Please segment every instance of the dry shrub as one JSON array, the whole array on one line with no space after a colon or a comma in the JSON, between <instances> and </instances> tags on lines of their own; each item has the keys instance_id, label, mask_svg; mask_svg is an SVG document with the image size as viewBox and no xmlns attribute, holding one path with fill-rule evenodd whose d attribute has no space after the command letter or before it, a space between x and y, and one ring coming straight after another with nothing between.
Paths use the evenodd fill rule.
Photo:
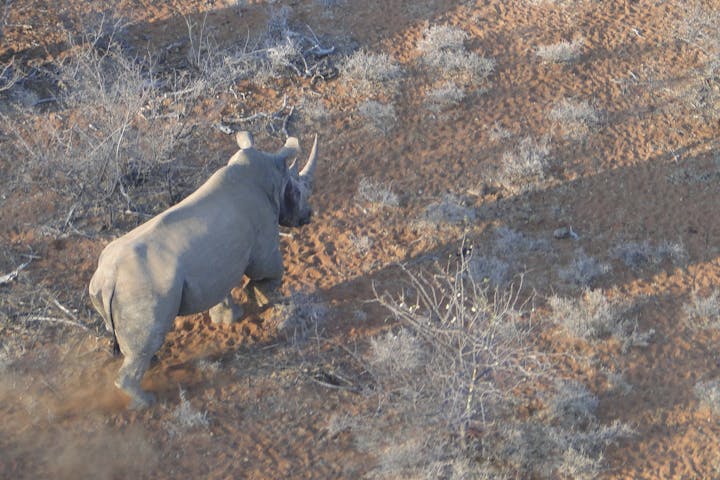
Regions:
<instances>
[{"instance_id":1,"label":"dry shrub","mask_svg":"<svg viewBox=\"0 0 720 480\"><path fill-rule=\"evenodd\" d=\"M720 116L720 32L717 27L720 21L720 9L711 7L704 2L694 1L688 4L684 10L686 14L677 20L675 28L675 36L697 50L700 64L694 68L689 68L686 76L687 80L675 88L675 94L679 100L709 120L717 120Z\"/></svg>"},{"instance_id":2,"label":"dry shrub","mask_svg":"<svg viewBox=\"0 0 720 480\"><path fill-rule=\"evenodd\" d=\"M372 340L367 364L376 382L380 401L385 407L377 415L355 428L360 446L379 457L376 476L383 478L453 471L462 465L447 461L451 457L461 462L468 471L479 472L486 468L474 460L479 448L468 435L469 428L490 428L506 414L508 405L514 401L513 387L519 383L544 375L544 367L529 344L530 326L522 320L522 307L514 290L493 292L485 285L476 284L468 274L468 265L464 263L456 271L442 270L435 274L421 277L409 272L411 298L404 295L394 298L388 294L378 295L378 301L391 311L402 327ZM382 426L392 421L394 433L390 433Z\"/></svg>"},{"instance_id":3,"label":"dry shrub","mask_svg":"<svg viewBox=\"0 0 720 480\"><path fill-rule=\"evenodd\" d=\"M570 283L583 288L591 286L600 278L609 273L612 269L611 265L600 261L593 257L587 255L582 249L578 249L573 260L566 267L559 269L559 274L562 279Z\"/></svg>"},{"instance_id":4,"label":"dry shrub","mask_svg":"<svg viewBox=\"0 0 720 480\"><path fill-rule=\"evenodd\" d=\"M397 194L392 191L390 187L382 183L376 182L366 178L362 178L358 184L357 195L361 201L370 203L375 205L382 206L397 207L399 204L399 200Z\"/></svg>"},{"instance_id":5,"label":"dry shrub","mask_svg":"<svg viewBox=\"0 0 720 480\"><path fill-rule=\"evenodd\" d=\"M658 266L666 260L670 260L674 265L682 265L688 261L688 255L682 243L664 241L654 245L650 241L646 240L642 242L626 242L617 244L611 251L612 256L620 260L627 266L635 270L639 270L648 266Z\"/></svg>"},{"instance_id":6,"label":"dry shrub","mask_svg":"<svg viewBox=\"0 0 720 480\"><path fill-rule=\"evenodd\" d=\"M536 55L547 62L560 63L568 63L574 61L581 55L583 46L585 41L581 36L570 42L566 41L561 41L554 44L539 46L536 50Z\"/></svg>"},{"instance_id":7,"label":"dry shrub","mask_svg":"<svg viewBox=\"0 0 720 480\"><path fill-rule=\"evenodd\" d=\"M720 381L716 380L709 380L707 381L701 381L696 383L694 387L694 394L701 404L709 408L715 416L720 415Z\"/></svg>"},{"instance_id":8,"label":"dry shrub","mask_svg":"<svg viewBox=\"0 0 720 480\"><path fill-rule=\"evenodd\" d=\"M355 95L362 97L374 97L380 94L393 94L398 86L398 81L402 73L401 67L386 53L375 54L362 50L358 50L348 57L340 67L342 81L350 87Z\"/></svg>"},{"instance_id":9,"label":"dry shrub","mask_svg":"<svg viewBox=\"0 0 720 480\"><path fill-rule=\"evenodd\" d=\"M185 106L179 96L164 94L150 58L141 59L128 57L114 36L104 37L105 48L98 47L99 38L88 37L71 49L71 53L59 68L60 88L56 98L60 113L48 115L37 110L18 107L8 115L0 115L0 121L11 136L4 153L23 159L19 179L27 184L56 189L68 199L68 206L77 203L80 211L97 207L107 208L116 201L131 211L152 212L177 201L178 192L188 188L184 183L173 185L174 177L183 166L173 158L189 125L183 119Z\"/></svg>"},{"instance_id":10,"label":"dry shrub","mask_svg":"<svg viewBox=\"0 0 720 480\"><path fill-rule=\"evenodd\" d=\"M299 344L305 341L313 335L317 337L320 326L328 312L327 306L318 300L315 296L300 292L293 292L289 297L278 303L274 306L273 317L276 323L278 332L282 333L287 339L293 343Z\"/></svg>"},{"instance_id":11,"label":"dry shrub","mask_svg":"<svg viewBox=\"0 0 720 480\"><path fill-rule=\"evenodd\" d=\"M603 468L603 451L607 446L633 434L633 430L628 425L616 421L608 425L600 424L595 415L598 404L598 398L589 391L585 385L575 381L558 381L554 393L548 400L545 406L532 417L524 421L507 425L503 435L505 439L490 447L498 457L507 459L516 471L526 476L534 474L544 478L595 479Z\"/></svg>"},{"instance_id":12,"label":"dry shrub","mask_svg":"<svg viewBox=\"0 0 720 480\"><path fill-rule=\"evenodd\" d=\"M387 136L397 123L397 117L395 109L392 104L385 104L372 100L368 100L358 105L358 111L365 121L365 126L369 131Z\"/></svg>"},{"instance_id":13,"label":"dry shrub","mask_svg":"<svg viewBox=\"0 0 720 480\"><path fill-rule=\"evenodd\" d=\"M620 341L623 352L635 346L646 346L654 334L654 328L644 332L639 331L637 321L633 316L633 306L617 299L611 300L607 298L601 290L594 290L586 289L580 299L572 299L564 298L554 295L549 298L548 302L553 311L551 321L560 326L573 336L590 341L600 340L611 336L616 338Z\"/></svg>"},{"instance_id":14,"label":"dry shrub","mask_svg":"<svg viewBox=\"0 0 720 480\"><path fill-rule=\"evenodd\" d=\"M477 214L473 207L465 205L466 201L452 194L447 194L440 200L432 203L426 207L424 214L424 220L433 223L465 224L474 220Z\"/></svg>"},{"instance_id":15,"label":"dry shrub","mask_svg":"<svg viewBox=\"0 0 720 480\"><path fill-rule=\"evenodd\" d=\"M689 301L683 307L683 312L685 316L685 322L690 328L695 330L710 329L720 329L720 290L714 289L707 295L703 295L696 289L691 293Z\"/></svg>"},{"instance_id":16,"label":"dry shrub","mask_svg":"<svg viewBox=\"0 0 720 480\"><path fill-rule=\"evenodd\" d=\"M452 108L460 104L465 97L465 90L452 82L447 82L440 86L431 90L426 95L424 105L430 110L436 113Z\"/></svg>"},{"instance_id":17,"label":"dry shrub","mask_svg":"<svg viewBox=\"0 0 720 480\"><path fill-rule=\"evenodd\" d=\"M581 101L565 98L556 103L552 108L549 114L550 119L559 124L563 135L566 138L576 140L584 138L589 132L591 127L597 124L599 120L599 116L595 108L590 105L587 101Z\"/></svg>"},{"instance_id":18,"label":"dry shrub","mask_svg":"<svg viewBox=\"0 0 720 480\"><path fill-rule=\"evenodd\" d=\"M520 140L515 149L504 153L502 159L500 182L504 187L514 192L524 192L533 190L539 186L545 179L550 167L550 149L548 137L541 137L538 141L529 136Z\"/></svg>"},{"instance_id":19,"label":"dry shrub","mask_svg":"<svg viewBox=\"0 0 720 480\"><path fill-rule=\"evenodd\" d=\"M418 49L421 53L420 60L421 64L429 68L432 76L447 78L470 85L476 85L485 81L490 74L494 71L496 63L494 59L483 57L474 52L467 52L464 43L468 36L467 32L457 27L442 25L434 25L425 30L422 38L418 44Z\"/></svg>"},{"instance_id":20,"label":"dry shrub","mask_svg":"<svg viewBox=\"0 0 720 480\"><path fill-rule=\"evenodd\" d=\"M186 397L186 392L180 387L179 394L180 402L172 412L172 420L166 423L166 428L171 436L179 436L191 430L199 428L206 428L210 425L207 416L207 412L198 410L193 406Z\"/></svg>"}]
</instances>

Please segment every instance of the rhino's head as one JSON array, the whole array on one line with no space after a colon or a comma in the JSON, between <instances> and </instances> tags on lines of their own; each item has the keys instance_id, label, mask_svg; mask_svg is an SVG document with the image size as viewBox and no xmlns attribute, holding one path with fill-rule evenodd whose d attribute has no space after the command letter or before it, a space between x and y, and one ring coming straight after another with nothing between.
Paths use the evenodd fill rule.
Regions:
<instances>
[{"instance_id":1,"label":"rhino's head","mask_svg":"<svg viewBox=\"0 0 720 480\"><path fill-rule=\"evenodd\" d=\"M280 194L280 204L279 221L280 225L288 227L295 227L309 223L312 214L312 210L309 203L309 199L312 189L314 172L316 167L317 147L317 136L316 136L308 159L302 171L298 171L298 166L296 160L286 169ZM286 143L286 147L299 151L298 140L294 137L290 137Z\"/></svg>"},{"instance_id":2,"label":"rhino's head","mask_svg":"<svg viewBox=\"0 0 720 480\"><path fill-rule=\"evenodd\" d=\"M293 161L291 165L287 165L288 159L296 157L301 151L297 137L289 137L283 147L274 154L262 153L263 157L272 159L277 170L280 174L279 183L275 188L280 188L274 191L278 193L279 222L281 226L295 227L309 223L312 214L312 210L308 202L312 189L314 172L316 167L317 147L317 134L309 157L302 171L298 171L297 161ZM236 134L237 144L246 155L250 152L255 151L253 138L251 132L241 131Z\"/></svg>"}]
</instances>

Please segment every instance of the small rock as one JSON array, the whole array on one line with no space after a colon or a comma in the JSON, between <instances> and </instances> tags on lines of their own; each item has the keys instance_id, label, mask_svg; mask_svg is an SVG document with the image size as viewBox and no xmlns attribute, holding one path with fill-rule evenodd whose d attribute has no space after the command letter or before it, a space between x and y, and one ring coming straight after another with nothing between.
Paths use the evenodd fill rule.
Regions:
<instances>
[{"instance_id":1,"label":"small rock","mask_svg":"<svg viewBox=\"0 0 720 480\"><path fill-rule=\"evenodd\" d=\"M562 239L569 238L570 236L570 229L567 227L560 227L562 228L555 229L553 233L554 238L558 239Z\"/></svg>"},{"instance_id":2,"label":"small rock","mask_svg":"<svg viewBox=\"0 0 720 480\"><path fill-rule=\"evenodd\" d=\"M571 238L576 241L580 240L580 236L574 231L573 231L572 227L562 227L554 230L553 235L556 239L560 239Z\"/></svg>"}]
</instances>

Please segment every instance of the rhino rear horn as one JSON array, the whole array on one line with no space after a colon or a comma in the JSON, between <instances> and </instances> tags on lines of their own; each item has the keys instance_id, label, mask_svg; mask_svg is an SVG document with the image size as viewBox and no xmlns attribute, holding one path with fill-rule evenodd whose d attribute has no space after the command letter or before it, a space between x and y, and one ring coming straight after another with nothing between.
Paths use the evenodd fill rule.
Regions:
<instances>
[{"instance_id":1,"label":"rhino rear horn","mask_svg":"<svg viewBox=\"0 0 720 480\"><path fill-rule=\"evenodd\" d=\"M299 175L302 180L303 180L310 186L312 185L314 173L316 168L317 162L317 142L318 138L316 133L312 148L307 161L305 165Z\"/></svg>"}]
</instances>

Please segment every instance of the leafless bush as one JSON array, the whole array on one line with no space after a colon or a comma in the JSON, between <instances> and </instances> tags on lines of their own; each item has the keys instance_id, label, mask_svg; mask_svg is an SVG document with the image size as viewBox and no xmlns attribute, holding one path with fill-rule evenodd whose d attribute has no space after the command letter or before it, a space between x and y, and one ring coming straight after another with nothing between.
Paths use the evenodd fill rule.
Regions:
<instances>
[{"instance_id":1,"label":"leafless bush","mask_svg":"<svg viewBox=\"0 0 720 480\"><path fill-rule=\"evenodd\" d=\"M501 125L496 121L490 129L489 136L490 141L495 142L499 142L508 139L512 137L512 132L507 129Z\"/></svg>"},{"instance_id":2,"label":"leafless bush","mask_svg":"<svg viewBox=\"0 0 720 480\"><path fill-rule=\"evenodd\" d=\"M367 254L373 246L373 241L368 235L364 235L358 236L351 232L347 235L355 248L357 252L363 255Z\"/></svg>"},{"instance_id":3,"label":"leafless bush","mask_svg":"<svg viewBox=\"0 0 720 480\"><path fill-rule=\"evenodd\" d=\"M213 375L217 373L221 368L221 361L213 361L206 359L201 359L195 362L196 368L202 372L207 373Z\"/></svg>"},{"instance_id":4,"label":"leafless bush","mask_svg":"<svg viewBox=\"0 0 720 480\"><path fill-rule=\"evenodd\" d=\"M500 226L494 230L495 242L493 250L498 254L507 257L514 257L525 256L532 253L546 253L550 251L551 246L548 240L543 238L538 238L504 226Z\"/></svg>"},{"instance_id":5,"label":"leafless bush","mask_svg":"<svg viewBox=\"0 0 720 480\"><path fill-rule=\"evenodd\" d=\"M588 479L595 478L602 470L603 450L609 445L635 433L628 425L617 422L607 425L599 424L595 415L598 399L581 383L574 381L561 381L556 388L556 392L536 415L525 421L512 424L503 432L503 440L490 447L498 457L507 459L516 470L525 475L538 475L542 478L557 478Z\"/></svg>"},{"instance_id":6,"label":"leafless bush","mask_svg":"<svg viewBox=\"0 0 720 480\"><path fill-rule=\"evenodd\" d=\"M692 108L707 118L717 120L720 116L720 61L718 57L720 53L720 32L717 28L720 18L720 10L708 6L702 2L695 1L688 4L685 10L686 14L677 20L675 36L698 50L701 61L700 66L689 71L687 76L689 80L676 88L678 97Z\"/></svg>"},{"instance_id":7,"label":"leafless bush","mask_svg":"<svg viewBox=\"0 0 720 480\"><path fill-rule=\"evenodd\" d=\"M456 106L465 98L465 91L452 82L448 82L430 91L426 94L425 101L425 106L430 110L437 113Z\"/></svg>"},{"instance_id":8,"label":"leafless bush","mask_svg":"<svg viewBox=\"0 0 720 480\"><path fill-rule=\"evenodd\" d=\"M521 192L531 190L544 180L550 166L550 161L549 157L550 149L548 137L541 137L538 141L529 136L522 139L514 150L504 152L502 161L500 182L507 188Z\"/></svg>"},{"instance_id":9,"label":"leafless bush","mask_svg":"<svg viewBox=\"0 0 720 480\"><path fill-rule=\"evenodd\" d=\"M541 255L546 256L551 254L551 245L546 239L534 237L504 226L496 228L493 233L495 242L483 245L482 250L483 254L473 251L468 261L468 272L476 282L488 282L494 287L503 287L515 276L522 273L522 262L527 260L534 255Z\"/></svg>"},{"instance_id":10,"label":"leafless bush","mask_svg":"<svg viewBox=\"0 0 720 480\"><path fill-rule=\"evenodd\" d=\"M484 81L494 71L496 63L494 59L483 57L474 52L467 52L463 43L469 35L463 30L456 27L435 25L425 30L423 37L418 44L418 48L421 53L420 62L433 70L435 75L460 81L470 84L478 84Z\"/></svg>"},{"instance_id":11,"label":"leafless bush","mask_svg":"<svg viewBox=\"0 0 720 480\"><path fill-rule=\"evenodd\" d=\"M494 287L499 287L504 285L509 279L511 271L511 264L497 257L492 256L472 255L468 263L468 273L475 282L479 284L488 283Z\"/></svg>"},{"instance_id":12,"label":"leafless bush","mask_svg":"<svg viewBox=\"0 0 720 480\"><path fill-rule=\"evenodd\" d=\"M374 54L363 50L358 50L345 60L340 69L341 77L346 84L350 86L354 94L364 97L372 97L380 93L393 94L398 85L398 80L402 73L401 67L385 53Z\"/></svg>"},{"instance_id":13,"label":"leafless bush","mask_svg":"<svg viewBox=\"0 0 720 480\"><path fill-rule=\"evenodd\" d=\"M684 16L678 19L675 28L677 37L691 45L696 46L706 54L711 55L720 51L720 33L717 29L717 26L720 21L720 11L716 9L711 9L705 6L703 2L693 1L688 4Z\"/></svg>"},{"instance_id":14,"label":"leafless bush","mask_svg":"<svg viewBox=\"0 0 720 480\"><path fill-rule=\"evenodd\" d=\"M366 178L362 178L359 183L357 193L360 200L364 202L368 202L375 205L384 206L395 207L399 205L399 200L397 195L392 191L390 187L382 183L376 182Z\"/></svg>"},{"instance_id":15,"label":"leafless bush","mask_svg":"<svg viewBox=\"0 0 720 480\"><path fill-rule=\"evenodd\" d=\"M555 44L539 46L536 51L537 56L547 62L562 63L566 63L574 61L581 55L583 46L585 42L583 38L579 37L570 42L566 41L561 41Z\"/></svg>"},{"instance_id":16,"label":"leafless bush","mask_svg":"<svg viewBox=\"0 0 720 480\"><path fill-rule=\"evenodd\" d=\"M467 459L469 471L482 471L481 465L474 461L477 451L471 447L467 432L471 426L482 428L497 424L514 396L512 392L515 385L542 374L545 368L528 343L530 333L529 325L522 321L522 307L514 290L492 292L487 285L476 284L467 273L468 264L464 261L457 271L444 270L435 275L420 277L409 272L411 298L403 294L397 299L388 294L377 295L378 301L392 312L403 326L400 330L374 339L369 354L368 364L378 385L385 411L393 418L413 418L393 427L400 430L391 439L381 427L387 419L371 419L361 441L366 449L382 453L377 476L399 476L416 475L420 472L454 471L455 467L447 463L446 458Z\"/></svg>"},{"instance_id":17,"label":"leafless bush","mask_svg":"<svg viewBox=\"0 0 720 480\"><path fill-rule=\"evenodd\" d=\"M318 330L328 311L327 307L313 296L300 292L293 292L286 301L279 303L275 305L273 315L277 322L277 330L288 338L292 343L302 343L313 335L317 336Z\"/></svg>"},{"instance_id":18,"label":"leafless bush","mask_svg":"<svg viewBox=\"0 0 720 480\"><path fill-rule=\"evenodd\" d=\"M203 412L198 410L193 407L186 397L186 392L181 388L179 392L180 402L172 412L173 420L167 423L168 432L173 436L178 436L187 431L198 428L206 428L210 425L207 416L207 412Z\"/></svg>"},{"instance_id":19,"label":"leafless bush","mask_svg":"<svg viewBox=\"0 0 720 480\"><path fill-rule=\"evenodd\" d=\"M654 245L647 240L640 242L627 242L618 244L612 249L611 254L614 258L621 260L625 265L635 270L642 269L649 265L657 266L666 260L670 260L676 265L680 265L687 262L688 256L684 247L681 243L664 241Z\"/></svg>"},{"instance_id":20,"label":"leafless bush","mask_svg":"<svg viewBox=\"0 0 720 480\"><path fill-rule=\"evenodd\" d=\"M610 336L617 338L621 343L621 347L624 352L635 346L647 346L654 333L654 328L644 332L639 331L637 320L632 317L632 306L618 300L609 300L601 290L594 290L586 289L580 299L573 299L563 298L553 295L547 300L553 311L551 320L562 327L573 336L587 340L597 340Z\"/></svg>"},{"instance_id":21,"label":"leafless bush","mask_svg":"<svg viewBox=\"0 0 720 480\"><path fill-rule=\"evenodd\" d=\"M225 48L219 46L206 27L206 15L199 25L186 17L186 21L190 43L188 58L196 73L192 83L186 90L205 93L219 90L241 79L248 79L257 84L264 85L276 82L278 78L322 78L335 68L327 65L324 60L336 50L332 47L327 48L320 45L320 41L309 26L304 27L308 33L291 25L292 8L286 5L271 10L265 32L257 38L248 39L240 46L235 45Z\"/></svg>"},{"instance_id":22,"label":"leafless bush","mask_svg":"<svg viewBox=\"0 0 720 480\"><path fill-rule=\"evenodd\" d=\"M694 393L697 399L704 405L710 408L713 414L720 417L720 381L716 380L709 380L707 381L701 381L696 383L694 387Z\"/></svg>"},{"instance_id":23,"label":"leafless bush","mask_svg":"<svg viewBox=\"0 0 720 480\"><path fill-rule=\"evenodd\" d=\"M49 116L30 110L16 110L10 115L0 115L0 121L11 133L10 152L25 159L25 167L38 179L63 192L71 204L77 202L81 209L108 206L108 200L117 199L129 210L152 211L175 201L178 188L170 179L181 165L170 161L187 126L182 118L184 106L171 96L167 97L161 92L159 78L154 74L152 59L127 58L119 43L114 43L114 34L103 33L103 27L75 46L60 68L59 75L63 89L59 91L56 98L58 105L73 115ZM101 37L104 48L98 48Z\"/></svg>"},{"instance_id":24,"label":"leafless bush","mask_svg":"<svg viewBox=\"0 0 720 480\"><path fill-rule=\"evenodd\" d=\"M610 272L612 268L609 264L601 262L595 258L588 256L581 248L576 253L575 257L569 265L559 270L559 274L562 279L575 285L582 287L590 287L596 280Z\"/></svg>"},{"instance_id":25,"label":"leafless bush","mask_svg":"<svg viewBox=\"0 0 720 480\"><path fill-rule=\"evenodd\" d=\"M552 319L556 324L560 325L573 336L586 339L598 339L612 334L623 320L625 308L617 302L608 300L601 290L592 290L586 289L581 299L572 299L559 297L555 295L551 296L548 301L553 311Z\"/></svg>"},{"instance_id":26,"label":"leafless bush","mask_svg":"<svg viewBox=\"0 0 720 480\"><path fill-rule=\"evenodd\" d=\"M622 373L616 372L606 372L606 378L608 387L608 391L620 394L621 395L626 395L630 393L633 389L633 385L628 382Z\"/></svg>"},{"instance_id":27,"label":"leafless bush","mask_svg":"<svg viewBox=\"0 0 720 480\"><path fill-rule=\"evenodd\" d=\"M446 194L441 200L432 203L426 207L424 214L424 220L434 223L447 223L456 224L472 222L476 217L477 214L474 208L465 205L464 201L456 196L451 194Z\"/></svg>"},{"instance_id":28,"label":"leafless bush","mask_svg":"<svg viewBox=\"0 0 720 480\"><path fill-rule=\"evenodd\" d=\"M383 104L373 100L369 100L362 103L358 106L358 111L362 117L366 120L366 127L372 131L380 133L386 136L394 127L397 122L397 116L393 104Z\"/></svg>"},{"instance_id":29,"label":"leafless bush","mask_svg":"<svg viewBox=\"0 0 720 480\"><path fill-rule=\"evenodd\" d=\"M693 329L720 329L720 290L714 289L706 296L701 295L699 290L695 289L691 294L690 299L683 307L683 312L685 316L685 321L688 326Z\"/></svg>"},{"instance_id":30,"label":"leafless bush","mask_svg":"<svg viewBox=\"0 0 720 480\"><path fill-rule=\"evenodd\" d=\"M0 64L0 93L9 90L22 78L22 74L19 68L15 64L15 58L13 57L8 63L4 64Z\"/></svg>"},{"instance_id":31,"label":"leafless bush","mask_svg":"<svg viewBox=\"0 0 720 480\"><path fill-rule=\"evenodd\" d=\"M311 122L322 122L326 120L330 117L330 112L320 100L306 97L303 97L300 103L299 108L304 117Z\"/></svg>"},{"instance_id":32,"label":"leafless bush","mask_svg":"<svg viewBox=\"0 0 720 480\"><path fill-rule=\"evenodd\" d=\"M586 101L578 101L566 98L556 103L552 108L549 114L550 119L558 123L560 126L564 137L572 139L580 139L584 137L588 134L590 128L598 122L599 118L597 111Z\"/></svg>"},{"instance_id":33,"label":"leafless bush","mask_svg":"<svg viewBox=\"0 0 720 480\"><path fill-rule=\"evenodd\" d=\"M585 385L578 381L574 380L566 380L559 383L555 393L546 406L545 416L551 423L555 423L563 426L586 425L594 419L595 412L599 403L598 399Z\"/></svg>"},{"instance_id":34,"label":"leafless bush","mask_svg":"<svg viewBox=\"0 0 720 480\"><path fill-rule=\"evenodd\" d=\"M354 428L356 424L356 419L347 414L341 414L333 413L328 420L328 425L327 423L326 429L328 433L331 437L339 434L350 429Z\"/></svg>"},{"instance_id":35,"label":"leafless bush","mask_svg":"<svg viewBox=\"0 0 720 480\"><path fill-rule=\"evenodd\" d=\"M410 330L406 328L402 328L395 332L389 332L382 336L372 338L370 342L371 351L369 364L377 374L386 377L404 376L415 372L425 364L426 352L423 340Z\"/></svg>"}]
</instances>

